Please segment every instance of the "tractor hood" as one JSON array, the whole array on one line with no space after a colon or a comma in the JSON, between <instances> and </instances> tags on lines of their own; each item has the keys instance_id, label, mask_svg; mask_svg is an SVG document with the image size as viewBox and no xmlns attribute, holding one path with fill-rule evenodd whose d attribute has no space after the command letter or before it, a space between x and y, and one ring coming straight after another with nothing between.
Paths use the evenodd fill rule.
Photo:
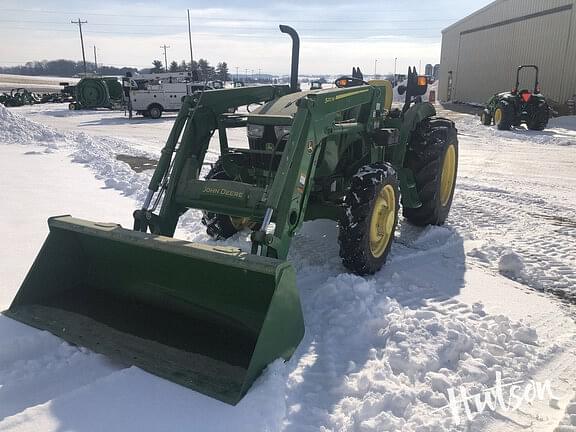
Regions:
<instances>
[{"instance_id":1,"label":"tractor hood","mask_svg":"<svg viewBox=\"0 0 576 432\"><path fill-rule=\"evenodd\" d=\"M267 103L250 113L248 117L248 124L269 125L287 126L291 125L297 110L297 106L296 102L311 92L309 91L303 91L286 95Z\"/></svg>"}]
</instances>

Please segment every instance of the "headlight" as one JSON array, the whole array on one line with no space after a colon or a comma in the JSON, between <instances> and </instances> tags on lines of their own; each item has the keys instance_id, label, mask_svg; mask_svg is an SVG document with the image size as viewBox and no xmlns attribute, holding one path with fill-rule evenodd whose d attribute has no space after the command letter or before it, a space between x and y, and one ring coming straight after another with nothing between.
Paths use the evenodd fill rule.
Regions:
<instances>
[{"instance_id":1,"label":"headlight","mask_svg":"<svg viewBox=\"0 0 576 432\"><path fill-rule=\"evenodd\" d=\"M247 127L247 136L250 138L262 138L264 133L264 125L249 124Z\"/></svg>"},{"instance_id":2,"label":"headlight","mask_svg":"<svg viewBox=\"0 0 576 432\"><path fill-rule=\"evenodd\" d=\"M274 129L276 138L278 139L283 136L290 133L291 129L291 126L275 126Z\"/></svg>"}]
</instances>

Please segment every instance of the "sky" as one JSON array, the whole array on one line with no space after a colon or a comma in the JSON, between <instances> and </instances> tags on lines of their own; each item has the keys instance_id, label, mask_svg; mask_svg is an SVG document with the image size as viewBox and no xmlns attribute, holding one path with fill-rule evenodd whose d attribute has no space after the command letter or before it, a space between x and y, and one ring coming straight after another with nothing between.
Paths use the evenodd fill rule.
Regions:
<instances>
[{"instance_id":1,"label":"sky","mask_svg":"<svg viewBox=\"0 0 576 432\"><path fill-rule=\"evenodd\" d=\"M1 0L0 5L0 65L11 66L35 60L82 59L78 26L70 22L79 19L88 22L82 25L87 61L93 61L95 45L98 64L147 68L155 58L164 61L162 46L167 45L168 62L190 60L186 9L190 9L194 59L205 58L213 65L221 61L227 61L231 73L253 73L289 74L291 38L279 32L278 24L290 25L299 32L301 41L300 74L329 74L350 73L352 66L359 66L365 74L393 72L395 62L398 73L413 65L440 62L441 30L485 5L492 0L436 0L432 1L380 0L337 0L245 1L219 0L203 1L164 0L124 1Z\"/></svg>"}]
</instances>

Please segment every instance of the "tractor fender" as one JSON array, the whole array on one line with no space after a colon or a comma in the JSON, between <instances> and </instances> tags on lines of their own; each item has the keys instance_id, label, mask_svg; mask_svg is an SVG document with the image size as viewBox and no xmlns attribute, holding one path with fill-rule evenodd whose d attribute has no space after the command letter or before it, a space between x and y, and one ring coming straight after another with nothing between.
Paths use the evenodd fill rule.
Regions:
<instances>
[{"instance_id":1,"label":"tractor fender","mask_svg":"<svg viewBox=\"0 0 576 432\"><path fill-rule=\"evenodd\" d=\"M411 135L418 125L421 122L425 119L436 115L436 110L432 104L425 102L426 103L413 104L404 114L402 124L400 130L400 141L403 142L408 143Z\"/></svg>"}]
</instances>

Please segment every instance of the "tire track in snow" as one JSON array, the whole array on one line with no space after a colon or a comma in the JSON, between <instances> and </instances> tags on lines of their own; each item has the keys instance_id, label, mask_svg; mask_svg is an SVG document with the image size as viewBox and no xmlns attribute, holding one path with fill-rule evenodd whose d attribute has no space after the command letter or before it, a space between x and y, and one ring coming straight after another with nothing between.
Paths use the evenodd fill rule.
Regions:
<instances>
[{"instance_id":1,"label":"tire track in snow","mask_svg":"<svg viewBox=\"0 0 576 432\"><path fill-rule=\"evenodd\" d=\"M448 403L448 388L463 385L478 389L488 388L494 383L496 371L503 372L510 381L525 376L546 360L553 347L540 347L534 330L522 323L514 322L503 316L486 314L480 304L470 306L453 299L443 300L442 276L453 263L448 261L438 273L430 271L440 265L441 259L428 262L414 256L410 262L403 261L393 262L375 277L366 279L351 275L340 275L322 283L319 274L312 272L299 276L299 285L307 287L302 293L307 332L306 337L292 363L287 385L287 416L285 422L285 431L314 431L324 424L324 431L435 430L451 429L449 413L437 410ZM412 269L412 273L428 276L431 287L413 285L411 279L394 276L405 265ZM417 308L408 307L411 298L420 298Z\"/></svg>"},{"instance_id":2,"label":"tire track in snow","mask_svg":"<svg viewBox=\"0 0 576 432\"><path fill-rule=\"evenodd\" d=\"M552 293L572 303L576 303L576 230L571 222L576 220L574 209L545 201L542 197L525 193L517 194L485 188L470 188L464 187L457 190L458 196L451 213L450 222L474 239L482 239L483 244L468 253L479 265L497 270L501 256L510 251L520 256L523 267L506 275L534 289Z\"/></svg>"}]
</instances>

